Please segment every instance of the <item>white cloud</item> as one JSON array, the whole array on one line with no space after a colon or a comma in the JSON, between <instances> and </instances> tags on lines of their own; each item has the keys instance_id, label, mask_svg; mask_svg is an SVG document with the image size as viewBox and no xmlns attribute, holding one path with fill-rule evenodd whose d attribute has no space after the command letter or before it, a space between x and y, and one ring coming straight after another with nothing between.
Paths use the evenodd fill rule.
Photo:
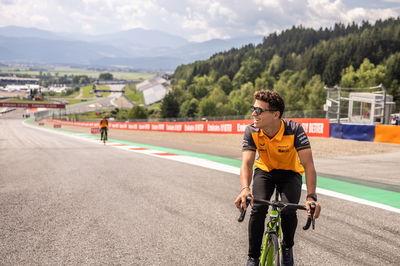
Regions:
<instances>
[{"instance_id":1,"label":"white cloud","mask_svg":"<svg viewBox=\"0 0 400 266\"><path fill-rule=\"evenodd\" d=\"M253 0L256 5L260 5L262 7L270 8L274 8L276 12L277 11L283 11L281 4L282 4L282 1L276 0Z\"/></svg>"},{"instance_id":2,"label":"white cloud","mask_svg":"<svg viewBox=\"0 0 400 266\"><path fill-rule=\"evenodd\" d=\"M350 22L354 21L359 22L363 20L366 20L375 21L378 19L384 19L398 16L398 15L394 10L390 9L377 9L373 10L360 8L357 8L350 10L345 14L346 22L350 23Z\"/></svg>"},{"instance_id":3,"label":"white cloud","mask_svg":"<svg viewBox=\"0 0 400 266\"><path fill-rule=\"evenodd\" d=\"M349 23L356 21L368 20L372 22L379 18L398 17L400 12L399 7L400 0L367 0L363 1L335 0L207 0L200 1L196 0L71 0L40 0L0 0L0 26L12 25L41 28L46 30L68 32L79 32L95 34L108 33L138 27L149 29L155 29L182 36L190 40L206 40L212 38L224 38L256 34L266 34L288 28L294 25L303 25L317 28L322 27L329 27L338 22Z\"/></svg>"},{"instance_id":4,"label":"white cloud","mask_svg":"<svg viewBox=\"0 0 400 266\"><path fill-rule=\"evenodd\" d=\"M48 18L43 16L33 15L31 18L31 20L34 24L47 25L49 24L49 20Z\"/></svg>"}]
</instances>

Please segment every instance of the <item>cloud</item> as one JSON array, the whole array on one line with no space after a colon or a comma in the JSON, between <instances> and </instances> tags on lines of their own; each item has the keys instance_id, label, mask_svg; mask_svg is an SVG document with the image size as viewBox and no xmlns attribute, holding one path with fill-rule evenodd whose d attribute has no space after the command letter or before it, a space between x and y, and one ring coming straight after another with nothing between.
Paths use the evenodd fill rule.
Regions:
<instances>
[{"instance_id":1,"label":"cloud","mask_svg":"<svg viewBox=\"0 0 400 266\"><path fill-rule=\"evenodd\" d=\"M39 28L53 31L74 32L97 34L108 33L135 28L156 29L184 37L190 40L202 41L214 38L226 38L261 34L265 35L288 28L294 25L302 25L315 28L332 26L337 22L349 23L356 21L368 20L372 22L379 18L398 17L399 13L398 4L400 0L368 0L364 1L352 0L212 0L145 0L43 0L39 2L35 0L0 0L0 26L13 25Z\"/></svg>"},{"instance_id":2,"label":"cloud","mask_svg":"<svg viewBox=\"0 0 400 266\"><path fill-rule=\"evenodd\" d=\"M11 5L15 2L13 0L0 0L0 5Z\"/></svg>"},{"instance_id":3,"label":"cloud","mask_svg":"<svg viewBox=\"0 0 400 266\"><path fill-rule=\"evenodd\" d=\"M352 21L359 22L363 20L366 20L375 21L379 19L384 19L398 16L398 13L391 9L383 9L369 10L361 8L354 8L356 9L349 10L346 14L347 21L345 21L350 23Z\"/></svg>"}]
</instances>

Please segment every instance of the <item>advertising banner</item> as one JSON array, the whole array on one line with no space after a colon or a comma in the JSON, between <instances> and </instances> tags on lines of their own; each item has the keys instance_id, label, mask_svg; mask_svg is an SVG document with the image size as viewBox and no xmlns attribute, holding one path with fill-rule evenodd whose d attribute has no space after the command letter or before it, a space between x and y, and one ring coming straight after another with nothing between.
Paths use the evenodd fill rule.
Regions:
<instances>
[{"instance_id":1,"label":"advertising banner","mask_svg":"<svg viewBox=\"0 0 400 266\"><path fill-rule=\"evenodd\" d=\"M345 124L331 123L330 126L330 136L334 138L338 138L355 140L364 141L372 141L374 140L375 132L375 126L371 125L361 125Z\"/></svg>"},{"instance_id":2,"label":"advertising banner","mask_svg":"<svg viewBox=\"0 0 400 266\"><path fill-rule=\"evenodd\" d=\"M109 122L109 127L112 129L128 130L147 131L174 132L195 133L233 134L243 134L247 125L251 124L253 120L231 120L229 121L202 121L180 122ZM308 136L321 137L330 137L330 127L328 119L299 119L290 119L301 124ZM88 127L92 128L98 126L98 122L86 122L70 121L52 120L54 121L66 125Z\"/></svg>"},{"instance_id":3,"label":"advertising banner","mask_svg":"<svg viewBox=\"0 0 400 266\"><path fill-rule=\"evenodd\" d=\"M393 143L400 144L400 126L398 125L378 125L376 126L375 127L375 136L374 141L377 142Z\"/></svg>"},{"instance_id":4,"label":"advertising banner","mask_svg":"<svg viewBox=\"0 0 400 266\"><path fill-rule=\"evenodd\" d=\"M14 102L16 103L10 102L0 102L0 107L6 107L25 108L52 108L65 109L65 104L61 104L43 103L22 103Z\"/></svg>"},{"instance_id":5,"label":"advertising banner","mask_svg":"<svg viewBox=\"0 0 400 266\"><path fill-rule=\"evenodd\" d=\"M293 119L289 119L287 120L292 120L301 124L305 131L308 136L313 137L329 137L330 135L330 124L329 119L324 119L304 118L297 118Z\"/></svg>"}]
</instances>

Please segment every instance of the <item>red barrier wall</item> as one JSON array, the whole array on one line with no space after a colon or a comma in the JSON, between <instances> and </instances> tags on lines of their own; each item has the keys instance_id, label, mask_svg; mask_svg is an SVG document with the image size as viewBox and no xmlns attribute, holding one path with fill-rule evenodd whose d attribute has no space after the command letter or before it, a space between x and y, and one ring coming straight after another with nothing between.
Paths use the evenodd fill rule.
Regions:
<instances>
[{"instance_id":1,"label":"red barrier wall","mask_svg":"<svg viewBox=\"0 0 400 266\"><path fill-rule=\"evenodd\" d=\"M229 134L243 134L247 125L251 124L253 120L233 120L229 121L207 121L185 122L142 122L138 123L122 122L109 122L109 127L113 129L148 131L176 132L195 133L206 133ZM329 137L330 133L329 130L330 128L328 119L290 119L302 124L303 127L308 136L323 137ZM98 127L98 122L80 122L56 120L52 120L52 121L66 125L89 127Z\"/></svg>"},{"instance_id":2,"label":"red barrier wall","mask_svg":"<svg viewBox=\"0 0 400 266\"><path fill-rule=\"evenodd\" d=\"M300 119L294 118L296 119L289 119L297 122L301 124L305 131L308 136L315 137L330 137L330 124L329 119L320 119L308 118L310 119L305 118Z\"/></svg>"},{"instance_id":3,"label":"red barrier wall","mask_svg":"<svg viewBox=\"0 0 400 266\"><path fill-rule=\"evenodd\" d=\"M375 136L374 141L376 142L380 142L393 143L400 144L400 126L396 125L379 125L375 126Z\"/></svg>"}]
</instances>

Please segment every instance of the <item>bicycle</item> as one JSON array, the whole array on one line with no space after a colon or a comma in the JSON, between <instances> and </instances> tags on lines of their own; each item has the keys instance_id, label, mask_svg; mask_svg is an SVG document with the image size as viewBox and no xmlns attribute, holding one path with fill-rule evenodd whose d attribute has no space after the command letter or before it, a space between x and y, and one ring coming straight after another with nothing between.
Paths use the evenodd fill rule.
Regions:
<instances>
[{"instance_id":1,"label":"bicycle","mask_svg":"<svg viewBox=\"0 0 400 266\"><path fill-rule=\"evenodd\" d=\"M105 145L108 138L108 131L107 133L108 129L106 128L101 128L101 141L105 142L104 143L104 145Z\"/></svg>"},{"instance_id":2,"label":"bicycle","mask_svg":"<svg viewBox=\"0 0 400 266\"><path fill-rule=\"evenodd\" d=\"M281 245L283 236L281 226L281 211L284 209L296 209L306 210L306 206L290 203L286 203L279 200L279 194L275 189L275 199L272 201L262 200L258 199L254 199L254 203L265 205L267 208L272 207L268 213L269 217L269 221L267 222L262 245L261 249L260 262L259 266L281 266L281 252L282 250ZM315 228L315 220L313 217L315 209L315 203L311 203L310 208L310 217L308 217L307 221L305 226L303 226L303 230L308 230L312 224L313 231ZM246 213L246 209L242 209L238 222L242 222L244 219ZM246 206L248 206L252 197L249 194L246 198Z\"/></svg>"}]
</instances>

